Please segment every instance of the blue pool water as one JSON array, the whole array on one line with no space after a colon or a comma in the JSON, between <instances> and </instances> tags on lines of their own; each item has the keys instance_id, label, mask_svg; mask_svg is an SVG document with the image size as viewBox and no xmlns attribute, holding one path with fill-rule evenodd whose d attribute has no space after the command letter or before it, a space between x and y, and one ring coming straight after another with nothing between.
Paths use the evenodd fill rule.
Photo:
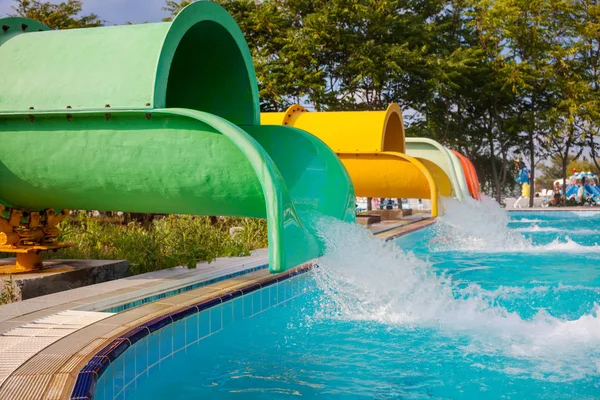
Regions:
<instances>
[{"instance_id":1,"label":"blue pool water","mask_svg":"<svg viewBox=\"0 0 600 400\"><path fill-rule=\"evenodd\" d=\"M328 254L319 261L320 268L270 291L206 315L207 330L216 332L172 355L178 340L189 341L189 328L203 323L189 320L178 335L176 326L166 333L152 335L127 353L120 368L110 367L102 378L98 398L152 399L241 398L245 399L302 398L504 399L590 399L600 397L600 266L600 213L512 213L509 218L503 211L487 203L467 207L449 202L447 216L434 226L388 244L369 237L360 227L329 223L322 233L330 243ZM300 294L277 307L264 307L281 289ZM233 315L259 303L264 305L255 316L228 323ZM161 362L148 362L152 351L163 354ZM124 382L129 367L135 379Z\"/></svg>"}]
</instances>

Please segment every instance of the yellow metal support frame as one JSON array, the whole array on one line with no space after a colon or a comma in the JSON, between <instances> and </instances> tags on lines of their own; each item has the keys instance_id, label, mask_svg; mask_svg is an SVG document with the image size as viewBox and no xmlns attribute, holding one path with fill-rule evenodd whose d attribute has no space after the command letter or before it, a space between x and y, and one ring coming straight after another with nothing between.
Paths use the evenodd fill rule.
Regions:
<instances>
[{"instance_id":1,"label":"yellow metal support frame","mask_svg":"<svg viewBox=\"0 0 600 400\"><path fill-rule=\"evenodd\" d=\"M45 210L42 215L38 212L27 213L17 209L7 209L0 204L0 253L16 253L16 264L0 267L0 274L9 274L30 272L43 269L42 255L44 251L56 250L62 248L74 246L74 243L58 243L57 239L60 233L57 225L68 216L69 210L63 210L58 214L52 209Z\"/></svg>"}]
</instances>

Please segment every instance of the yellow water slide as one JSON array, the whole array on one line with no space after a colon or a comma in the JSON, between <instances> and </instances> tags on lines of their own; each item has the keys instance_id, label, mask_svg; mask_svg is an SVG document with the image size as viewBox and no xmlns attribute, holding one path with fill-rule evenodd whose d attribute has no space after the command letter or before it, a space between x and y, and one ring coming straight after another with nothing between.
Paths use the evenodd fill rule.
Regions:
<instances>
[{"instance_id":1,"label":"yellow water slide","mask_svg":"<svg viewBox=\"0 0 600 400\"><path fill-rule=\"evenodd\" d=\"M261 125L283 125L298 128L313 134L327 144L339 157L348 171L354 185L356 196L363 197L408 198L431 199L433 217L438 216L439 211L438 204L439 196L452 196L452 186L441 180L439 186L435 179L441 179L446 174L440 174L439 168L433 163L426 164L405 154L406 150L404 126L401 110L397 104L393 103L385 111L339 112L309 112L299 105L291 106L285 113L261 113Z\"/></svg>"}]
</instances>

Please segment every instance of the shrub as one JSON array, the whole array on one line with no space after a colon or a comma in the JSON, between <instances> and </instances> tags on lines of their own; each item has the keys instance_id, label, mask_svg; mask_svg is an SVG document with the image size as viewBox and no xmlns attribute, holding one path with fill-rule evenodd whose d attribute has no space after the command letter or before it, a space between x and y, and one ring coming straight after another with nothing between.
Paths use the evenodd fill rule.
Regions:
<instances>
[{"instance_id":1,"label":"shrub","mask_svg":"<svg viewBox=\"0 0 600 400\"><path fill-rule=\"evenodd\" d=\"M249 254L250 250L267 246L267 229L266 220L259 219L224 217L216 218L184 215L172 215L157 219L145 226L135 221L123 226L116 218L91 217L86 213L79 213L64 221L61 225L60 241L77 243L76 247L61 249L54 253L46 253L48 258L73 259L121 259L128 260L131 274L136 274L183 265L194 268L197 262L204 261L209 262L218 257L244 256ZM229 235L232 227L244 228L234 235Z\"/></svg>"},{"instance_id":2,"label":"shrub","mask_svg":"<svg viewBox=\"0 0 600 400\"><path fill-rule=\"evenodd\" d=\"M13 280L11 275L8 280L3 280L5 279L0 280L1 287L0 288L0 305L7 304L12 302L18 300L16 295Z\"/></svg>"}]
</instances>

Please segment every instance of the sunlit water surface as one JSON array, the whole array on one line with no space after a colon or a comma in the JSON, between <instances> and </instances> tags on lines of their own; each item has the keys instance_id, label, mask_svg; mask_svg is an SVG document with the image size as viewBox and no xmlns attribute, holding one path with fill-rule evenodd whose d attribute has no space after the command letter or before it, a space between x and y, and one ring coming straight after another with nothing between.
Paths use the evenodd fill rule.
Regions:
<instances>
[{"instance_id":1,"label":"sunlit water surface","mask_svg":"<svg viewBox=\"0 0 600 400\"><path fill-rule=\"evenodd\" d=\"M323 223L322 234L329 244L328 254L320 260L318 269L302 277L307 288L304 294L286 304L235 324L166 361L126 392L126 399L169 398L173 399L220 398L266 399L298 397L309 398L496 399L523 399L600 398L600 245L600 213L515 213L508 215L491 201L467 205L445 200L446 215L435 226L387 244L372 238L360 227L328 221Z\"/></svg>"}]
</instances>

